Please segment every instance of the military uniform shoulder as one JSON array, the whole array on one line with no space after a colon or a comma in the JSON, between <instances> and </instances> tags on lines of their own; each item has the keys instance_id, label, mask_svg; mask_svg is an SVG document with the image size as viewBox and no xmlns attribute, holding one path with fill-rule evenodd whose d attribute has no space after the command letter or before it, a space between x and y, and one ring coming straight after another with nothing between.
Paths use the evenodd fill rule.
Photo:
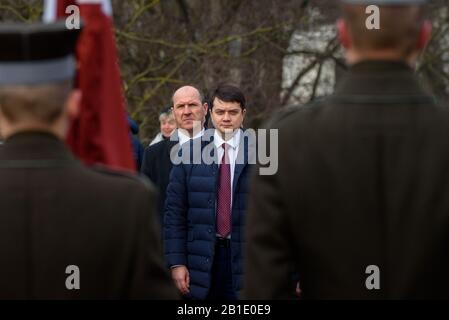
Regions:
<instances>
[{"instance_id":1,"label":"military uniform shoulder","mask_svg":"<svg viewBox=\"0 0 449 320\"><path fill-rule=\"evenodd\" d=\"M115 170L109 168L102 165L96 165L88 168L96 173L119 180L137 184L141 186L150 191L155 191L155 188L150 181L150 180L143 175L137 174L130 172Z\"/></svg>"},{"instance_id":2,"label":"military uniform shoulder","mask_svg":"<svg viewBox=\"0 0 449 320\"><path fill-rule=\"evenodd\" d=\"M274 113L270 119L266 124L265 127L271 128L275 128L282 124L288 119L290 119L295 116L300 114L310 112L311 110L315 110L323 106L327 98L319 98L312 101L302 105L299 104L286 106L279 110Z\"/></svg>"}]
</instances>

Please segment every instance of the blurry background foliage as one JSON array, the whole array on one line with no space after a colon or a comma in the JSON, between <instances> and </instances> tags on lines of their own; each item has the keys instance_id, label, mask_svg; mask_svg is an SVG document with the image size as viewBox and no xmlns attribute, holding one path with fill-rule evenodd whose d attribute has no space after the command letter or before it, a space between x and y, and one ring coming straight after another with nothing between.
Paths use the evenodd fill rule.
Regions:
<instances>
[{"instance_id":1,"label":"blurry background foliage","mask_svg":"<svg viewBox=\"0 0 449 320\"><path fill-rule=\"evenodd\" d=\"M140 137L146 145L158 131L158 112L171 104L171 95L177 87L187 84L197 85L207 95L218 83L232 83L242 88L248 99L247 127L257 127L275 110L291 104L303 104L317 97L330 94L345 69L340 48L335 35L334 23L338 16L337 1L320 0L112 0L115 28L128 111L141 127ZM422 58L419 68L419 73L428 88L440 99L447 99L449 94L449 0L433 0L429 14L434 25L434 34L428 49ZM0 0L0 21L14 21L33 22L41 19L44 0Z\"/></svg>"}]
</instances>

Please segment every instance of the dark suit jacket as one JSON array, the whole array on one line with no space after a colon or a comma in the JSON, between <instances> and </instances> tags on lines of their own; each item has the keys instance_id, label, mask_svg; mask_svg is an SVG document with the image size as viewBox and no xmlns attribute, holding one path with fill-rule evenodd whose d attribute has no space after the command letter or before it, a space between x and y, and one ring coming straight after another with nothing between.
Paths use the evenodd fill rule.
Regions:
<instances>
[{"instance_id":1,"label":"dark suit jacket","mask_svg":"<svg viewBox=\"0 0 449 320\"><path fill-rule=\"evenodd\" d=\"M145 149L144 155L142 163L141 172L145 175L155 184L159 191L158 200L158 205L159 221L162 226L163 220L163 214L166 195L166 191L169 181L169 176L173 166L170 157L170 152L174 146L179 142L175 141L172 141L168 138Z\"/></svg>"},{"instance_id":2,"label":"dark suit jacket","mask_svg":"<svg viewBox=\"0 0 449 320\"><path fill-rule=\"evenodd\" d=\"M285 298L289 292L289 270L293 262L299 274L304 298L410 298L449 297L449 132L449 109L438 105L422 89L410 68L399 62L367 61L354 66L333 96L305 107L293 108L277 116L272 122L271 128L279 128L279 170L275 176L254 176L250 198L247 235L246 298ZM367 290L366 281L373 283L366 271L371 264L380 268L380 290Z\"/></svg>"},{"instance_id":3,"label":"dark suit jacket","mask_svg":"<svg viewBox=\"0 0 449 320\"><path fill-rule=\"evenodd\" d=\"M160 240L154 217L149 214L153 212L154 192L134 176L110 172L102 168L101 172L86 168L74 159L61 141L48 133L20 133L8 139L0 149L0 299L111 299L134 298L169 299L177 297L163 263ZM65 281L72 273L66 275L66 268L71 265L78 266L80 273L80 290L67 290Z\"/></svg>"}]
</instances>

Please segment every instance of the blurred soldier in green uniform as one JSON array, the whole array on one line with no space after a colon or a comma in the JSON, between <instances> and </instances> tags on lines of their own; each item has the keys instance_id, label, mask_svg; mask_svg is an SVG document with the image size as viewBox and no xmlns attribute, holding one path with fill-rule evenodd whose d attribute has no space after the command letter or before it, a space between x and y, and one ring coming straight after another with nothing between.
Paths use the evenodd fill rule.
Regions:
<instances>
[{"instance_id":1,"label":"blurred soldier in green uniform","mask_svg":"<svg viewBox=\"0 0 449 320\"><path fill-rule=\"evenodd\" d=\"M101 169L88 169L74 158L63 143L70 118L75 117L81 96L72 86L75 68L74 50L79 31L67 30L63 24L39 25L0 25L0 128L4 143L0 148L0 299L171 299L177 296L163 264L159 236L154 219L155 199L153 187L134 176Z\"/></svg>"},{"instance_id":2,"label":"blurred soldier in green uniform","mask_svg":"<svg viewBox=\"0 0 449 320\"><path fill-rule=\"evenodd\" d=\"M271 128L279 128L279 171L273 176L255 176L250 199L247 235L246 298L266 299L287 297L289 290L291 265L299 275L303 298L355 298L380 299L449 297L449 170L449 109L439 105L423 89L414 73L417 60L430 39L431 25L425 18L426 0L343 0L342 5L343 17L338 23L338 31L349 68L348 74L338 85L335 93L329 97L300 108L291 108L271 119ZM379 29L368 28L367 20L375 19L376 8L370 5L377 5L380 21Z\"/></svg>"}]
</instances>

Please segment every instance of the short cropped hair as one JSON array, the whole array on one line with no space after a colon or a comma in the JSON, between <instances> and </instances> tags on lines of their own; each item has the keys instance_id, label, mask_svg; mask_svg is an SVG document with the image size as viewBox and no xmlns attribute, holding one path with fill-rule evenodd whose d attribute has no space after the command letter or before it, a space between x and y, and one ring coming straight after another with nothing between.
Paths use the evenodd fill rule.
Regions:
<instances>
[{"instance_id":1,"label":"short cropped hair","mask_svg":"<svg viewBox=\"0 0 449 320\"><path fill-rule=\"evenodd\" d=\"M216 98L224 102L230 102L239 103L242 109L246 109L246 101L245 97L243 93L238 87L231 85L219 85L215 90L212 95L211 98L211 109L213 108L213 104L215 99Z\"/></svg>"},{"instance_id":2,"label":"short cropped hair","mask_svg":"<svg viewBox=\"0 0 449 320\"><path fill-rule=\"evenodd\" d=\"M197 90L199 98L199 101L200 99L201 103L204 103L205 102L204 95L202 91L196 87L191 85L188 85L191 87ZM172 103L172 107L174 107L174 97L177 91L175 91L172 95L171 99Z\"/></svg>"},{"instance_id":3,"label":"short cropped hair","mask_svg":"<svg viewBox=\"0 0 449 320\"><path fill-rule=\"evenodd\" d=\"M67 98L72 90L72 81L66 81L51 84L33 85L16 85L0 86L0 108L5 117L12 123L16 123L25 120L31 120L46 124L53 124L62 113Z\"/></svg>"},{"instance_id":4,"label":"short cropped hair","mask_svg":"<svg viewBox=\"0 0 449 320\"><path fill-rule=\"evenodd\" d=\"M379 50L392 49L404 56L409 55L413 50L419 36L420 28L425 19L426 11L425 6L380 6L380 22L381 24L379 29L368 29L366 26L366 20L368 16L365 11L367 6L361 5L356 5L342 4L343 18L345 20L354 43L354 47L360 50Z\"/></svg>"}]
</instances>

